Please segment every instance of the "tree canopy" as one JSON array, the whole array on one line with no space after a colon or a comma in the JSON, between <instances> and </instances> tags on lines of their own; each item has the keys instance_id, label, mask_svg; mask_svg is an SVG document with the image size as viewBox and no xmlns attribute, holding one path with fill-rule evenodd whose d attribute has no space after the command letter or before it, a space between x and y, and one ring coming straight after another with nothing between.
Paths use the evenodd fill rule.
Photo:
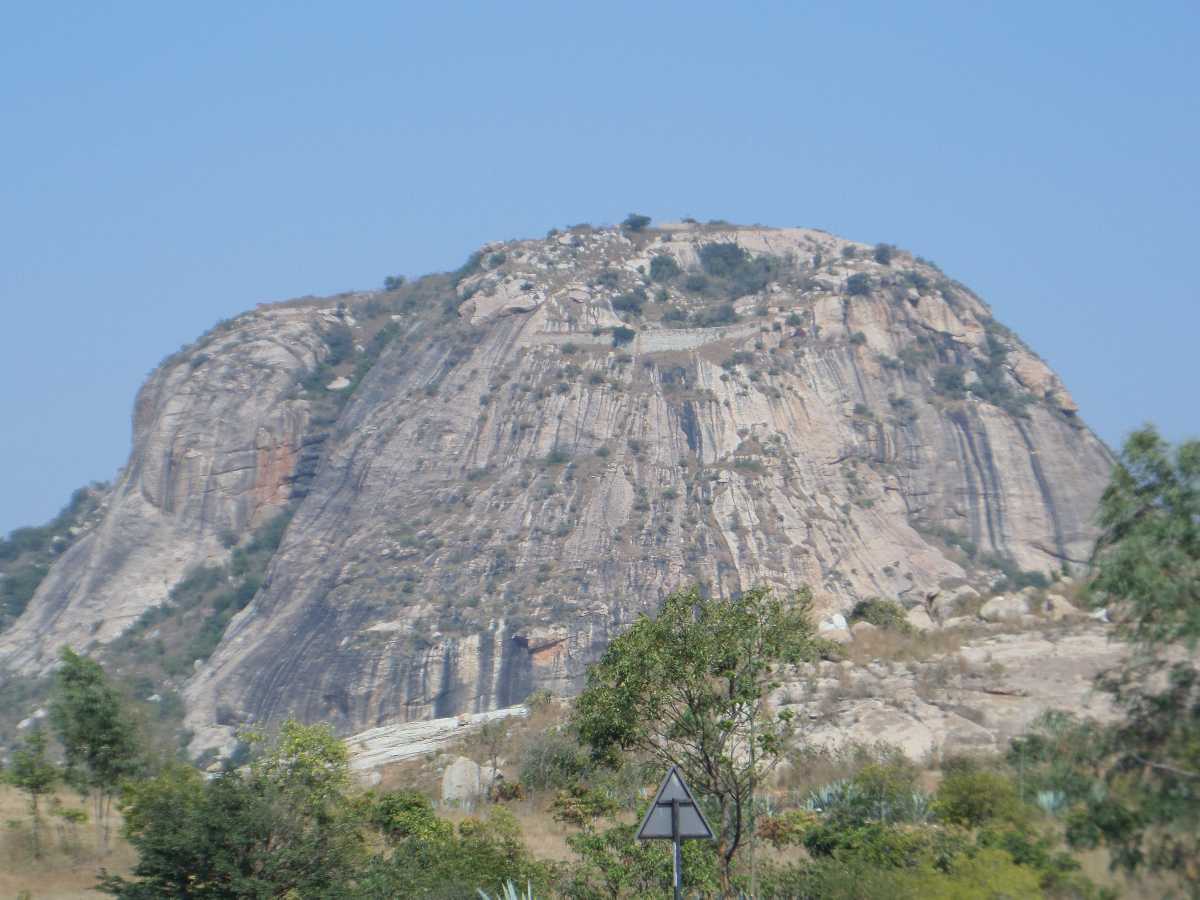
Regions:
<instances>
[{"instance_id":1,"label":"tree canopy","mask_svg":"<svg viewBox=\"0 0 1200 900\"><path fill-rule=\"evenodd\" d=\"M731 863L746 835L754 789L783 752L792 727L790 712L769 712L765 700L783 665L818 658L821 646L809 617L810 595L804 591L785 602L765 588L755 588L733 599L707 598L695 587L669 595L657 617L644 615L611 644L601 660L589 672L587 685L576 706L576 723L581 737L601 759L629 750L650 754L666 765L678 765L692 788L715 805L724 888L728 889Z\"/></svg>"}]
</instances>

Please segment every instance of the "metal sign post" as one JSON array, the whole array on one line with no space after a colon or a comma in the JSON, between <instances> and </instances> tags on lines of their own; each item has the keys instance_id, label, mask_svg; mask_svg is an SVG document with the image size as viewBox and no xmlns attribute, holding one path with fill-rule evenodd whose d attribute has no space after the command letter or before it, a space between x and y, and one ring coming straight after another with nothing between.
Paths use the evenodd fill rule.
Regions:
<instances>
[{"instance_id":1,"label":"metal sign post","mask_svg":"<svg viewBox=\"0 0 1200 900\"><path fill-rule=\"evenodd\" d=\"M649 840L662 839L671 840L673 845L673 883L675 900L682 900L682 866L681 843L687 839L714 839L714 834L697 803L676 767L672 767L664 779L636 834L637 840Z\"/></svg>"}]
</instances>

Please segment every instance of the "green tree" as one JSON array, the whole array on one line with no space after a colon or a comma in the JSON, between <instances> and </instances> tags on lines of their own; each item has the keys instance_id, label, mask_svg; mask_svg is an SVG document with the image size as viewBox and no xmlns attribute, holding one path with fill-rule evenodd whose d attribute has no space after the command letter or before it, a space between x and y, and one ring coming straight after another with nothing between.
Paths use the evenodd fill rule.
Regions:
<instances>
[{"instance_id":1,"label":"green tree","mask_svg":"<svg viewBox=\"0 0 1200 900\"><path fill-rule=\"evenodd\" d=\"M1200 677L1195 652L1200 639L1200 441L1190 440L1173 449L1149 425L1129 436L1100 502L1101 535L1094 554L1095 576L1088 589L1092 604L1113 610L1119 636L1131 646L1124 664L1100 681L1123 712L1123 718L1107 732L1106 757L1099 767L1104 776L1069 817L1069 835L1076 846L1108 845L1115 864L1129 871L1145 869L1176 878L1191 896L1200 896Z\"/></svg>"},{"instance_id":2,"label":"green tree","mask_svg":"<svg viewBox=\"0 0 1200 900\"><path fill-rule=\"evenodd\" d=\"M35 727L25 738L22 745L14 751L8 768L5 774L5 780L28 796L33 854L35 858L41 858L40 830L41 822L39 803L41 798L56 786L62 776L59 768L47 758L47 737L41 729Z\"/></svg>"},{"instance_id":3,"label":"green tree","mask_svg":"<svg viewBox=\"0 0 1200 900\"><path fill-rule=\"evenodd\" d=\"M125 700L97 662L64 647L61 653L62 665L56 673L50 718L64 751L66 766L65 779L92 797L98 844L101 853L108 853L109 817L112 801L124 779L134 774L142 767L142 757L136 727Z\"/></svg>"},{"instance_id":4,"label":"green tree","mask_svg":"<svg viewBox=\"0 0 1200 900\"><path fill-rule=\"evenodd\" d=\"M678 765L691 787L715 806L722 891L730 890L734 857L753 826L750 815L756 788L783 753L792 725L789 712L771 714L764 703L783 665L818 657L820 644L809 616L811 597L805 590L787 604L762 587L728 600L702 597L697 587L672 593L656 617L642 615L629 630L612 642L601 660L589 671L586 689L577 702L575 716L579 734L597 757L611 759L621 750L648 753L666 765Z\"/></svg>"},{"instance_id":5,"label":"green tree","mask_svg":"<svg viewBox=\"0 0 1200 900\"><path fill-rule=\"evenodd\" d=\"M622 228L627 231L636 233L644 230L651 222L651 218L642 214L630 213L622 223Z\"/></svg>"},{"instance_id":6,"label":"green tree","mask_svg":"<svg viewBox=\"0 0 1200 900\"><path fill-rule=\"evenodd\" d=\"M153 778L129 784L122 798L126 836L140 854L131 879L105 874L100 889L127 900L165 896L215 900L293 896L330 896L353 882L354 875L367 860L361 830L364 809L347 796L349 782L347 749L326 725L305 726L286 721L275 745L255 759L245 772L233 771L207 781L192 767L174 764Z\"/></svg>"}]
</instances>

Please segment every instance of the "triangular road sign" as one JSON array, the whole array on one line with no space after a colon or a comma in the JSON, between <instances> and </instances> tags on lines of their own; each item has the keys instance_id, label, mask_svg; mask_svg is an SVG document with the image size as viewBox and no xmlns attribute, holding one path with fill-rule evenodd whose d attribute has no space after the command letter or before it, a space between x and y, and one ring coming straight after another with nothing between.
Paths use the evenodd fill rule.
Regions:
<instances>
[{"instance_id":1,"label":"triangular road sign","mask_svg":"<svg viewBox=\"0 0 1200 900\"><path fill-rule=\"evenodd\" d=\"M714 839L714 834L700 808L676 767L672 767L664 779L636 834L638 840L664 839L669 840L698 839Z\"/></svg>"}]
</instances>

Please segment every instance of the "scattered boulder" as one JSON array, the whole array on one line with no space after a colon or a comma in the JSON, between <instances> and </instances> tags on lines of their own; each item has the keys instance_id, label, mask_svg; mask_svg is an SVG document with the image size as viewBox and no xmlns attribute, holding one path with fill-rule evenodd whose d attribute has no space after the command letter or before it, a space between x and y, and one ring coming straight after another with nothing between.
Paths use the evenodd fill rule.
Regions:
<instances>
[{"instance_id":1,"label":"scattered boulder","mask_svg":"<svg viewBox=\"0 0 1200 900\"><path fill-rule=\"evenodd\" d=\"M1022 592L1015 595L1001 595L993 598L984 603L979 612L980 617L986 621L994 623L1019 621L1021 617L1029 613L1029 604L1026 596Z\"/></svg>"},{"instance_id":2,"label":"scattered boulder","mask_svg":"<svg viewBox=\"0 0 1200 900\"><path fill-rule=\"evenodd\" d=\"M1062 596L1058 594L1048 594L1043 603L1043 611L1048 618L1056 621L1080 615L1079 610Z\"/></svg>"},{"instance_id":3,"label":"scattered boulder","mask_svg":"<svg viewBox=\"0 0 1200 900\"><path fill-rule=\"evenodd\" d=\"M858 621L853 624L850 629L850 633L854 638L858 638L878 633L880 629L871 623L866 621Z\"/></svg>"},{"instance_id":4,"label":"scattered boulder","mask_svg":"<svg viewBox=\"0 0 1200 900\"><path fill-rule=\"evenodd\" d=\"M906 616L906 620L911 627L916 631L921 632L927 632L935 629L936 625L929 614L924 607L914 607L907 612Z\"/></svg>"},{"instance_id":5,"label":"scattered boulder","mask_svg":"<svg viewBox=\"0 0 1200 900\"><path fill-rule=\"evenodd\" d=\"M941 593L933 599L931 606L934 614L944 620L958 614L966 602L979 597L979 591L968 585L962 585L951 590Z\"/></svg>"},{"instance_id":6,"label":"scattered boulder","mask_svg":"<svg viewBox=\"0 0 1200 900\"><path fill-rule=\"evenodd\" d=\"M823 633L828 631L837 630L847 631L849 628L847 621L843 614L835 614L823 621L818 626L818 632Z\"/></svg>"},{"instance_id":7,"label":"scattered boulder","mask_svg":"<svg viewBox=\"0 0 1200 900\"><path fill-rule=\"evenodd\" d=\"M481 766L468 758L459 756L448 766L443 774L442 787L442 802L447 803L470 803L475 801L481 793Z\"/></svg>"}]
</instances>

